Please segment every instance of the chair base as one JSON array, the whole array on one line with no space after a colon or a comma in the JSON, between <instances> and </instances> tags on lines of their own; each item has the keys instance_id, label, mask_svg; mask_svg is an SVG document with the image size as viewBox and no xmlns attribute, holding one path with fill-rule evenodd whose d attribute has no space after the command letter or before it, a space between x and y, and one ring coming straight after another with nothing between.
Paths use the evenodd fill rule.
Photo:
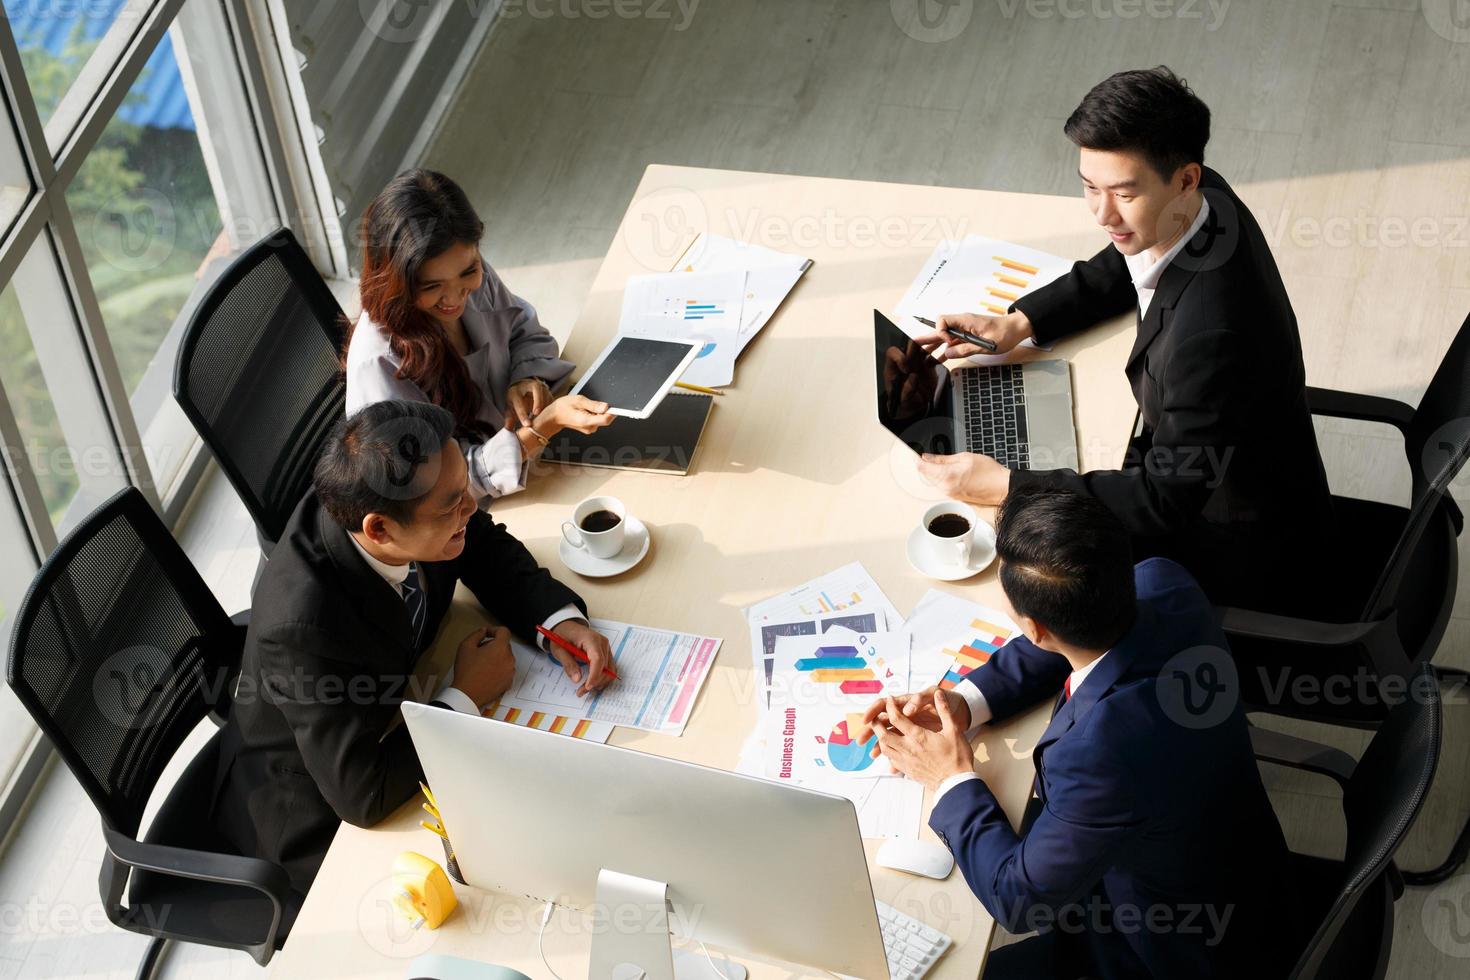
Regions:
<instances>
[{"instance_id":1,"label":"chair base","mask_svg":"<svg viewBox=\"0 0 1470 980\"><path fill-rule=\"evenodd\" d=\"M155 980L159 968L163 960L170 941L162 937L155 937L150 942L140 963L136 976L136 980Z\"/></svg>"}]
</instances>

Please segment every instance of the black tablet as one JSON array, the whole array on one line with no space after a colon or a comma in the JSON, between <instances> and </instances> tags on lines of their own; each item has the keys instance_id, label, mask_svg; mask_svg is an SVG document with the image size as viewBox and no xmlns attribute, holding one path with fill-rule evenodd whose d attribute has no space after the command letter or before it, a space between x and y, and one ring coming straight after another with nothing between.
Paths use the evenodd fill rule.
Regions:
<instances>
[{"instance_id":1,"label":"black tablet","mask_svg":"<svg viewBox=\"0 0 1470 980\"><path fill-rule=\"evenodd\" d=\"M541 454L543 460L606 468L640 470L679 474L688 473L714 401L712 395L673 393L666 397L648 419L621 418L587 436L567 428L553 438Z\"/></svg>"}]
</instances>

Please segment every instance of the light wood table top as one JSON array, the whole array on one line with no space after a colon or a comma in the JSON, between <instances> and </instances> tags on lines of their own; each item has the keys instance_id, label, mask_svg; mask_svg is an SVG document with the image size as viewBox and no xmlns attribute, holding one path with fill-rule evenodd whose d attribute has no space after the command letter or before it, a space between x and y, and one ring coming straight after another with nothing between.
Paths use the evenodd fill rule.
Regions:
<instances>
[{"instance_id":1,"label":"light wood table top","mask_svg":"<svg viewBox=\"0 0 1470 980\"><path fill-rule=\"evenodd\" d=\"M739 362L735 382L716 403L691 473L685 477L539 464L526 491L497 502L493 511L545 565L585 597L594 616L722 637L724 644L684 736L676 739L618 728L612 744L731 770L757 715L748 632L741 608L859 559L902 613L934 586L994 608L1008 609L992 568L967 582L936 584L909 567L905 539L937 495L915 476L914 455L878 426L873 401L872 309L892 311L938 240L978 233L1074 258L1090 255L1105 243L1081 199L652 165L645 173L566 346L566 358L588 366L616 331L626 277L670 268L696 231L712 232L805 255L816 263ZM410 933L395 924L387 901L390 863L404 849L443 859L438 840L420 827L417 800L371 831L343 825L272 973L279 977L403 977L412 958L429 951L504 964L537 979L548 975L536 951L540 906L526 899L456 886L462 906L439 930ZM1133 338L1132 317L1120 317L1059 345L1051 355L1070 360L1083 468L1115 466L1121 461L1137 410L1122 371ZM876 897L948 933L956 942L930 976L973 980L980 972L995 926L958 873L940 883L872 867ZM653 548L640 567L610 580L582 580L557 559L559 527L579 499L596 494L615 494L652 529ZM1029 753L1049 714L1043 706L1001 725L986 728L976 743L978 768L1014 823L1019 821L1034 775ZM585 977L591 934L579 915L559 910L546 933L550 964L565 978ZM437 651L452 656L453 641L486 618L466 593L442 631ZM731 950L755 977L825 976L819 972ZM589 827L596 827L596 800L588 800ZM880 841L866 841L870 864Z\"/></svg>"}]
</instances>

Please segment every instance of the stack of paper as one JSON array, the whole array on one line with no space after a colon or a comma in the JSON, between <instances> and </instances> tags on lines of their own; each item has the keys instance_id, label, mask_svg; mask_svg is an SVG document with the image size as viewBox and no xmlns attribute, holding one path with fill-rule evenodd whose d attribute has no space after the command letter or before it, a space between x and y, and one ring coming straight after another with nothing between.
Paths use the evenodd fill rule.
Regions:
<instances>
[{"instance_id":1,"label":"stack of paper","mask_svg":"<svg viewBox=\"0 0 1470 980\"><path fill-rule=\"evenodd\" d=\"M706 386L724 386L733 380L735 358L739 351L739 331L744 301L746 273L738 270L689 274L674 273L638 276L629 279L625 290L619 334L660 339L697 341L700 347L695 359L681 378L688 383Z\"/></svg>"},{"instance_id":2,"label":"stack of paper","mask_svg":"<svg viewBox=\"0 0 1470 980\"><path fill-rule=\"evenodd\" d=\"M935 685L950 689L972 670L989 660L990 656L1020 631L1014 622L1002 612L964 600L939 590L929 590L912 611L906 626L912 638L911 682L915 691Z\"/></svg>"},{"instance_id":3,"label":"stack of paper","mask_svg":"<svg viewBox=\"0 0 1470 980\"><path fill-rule=\"evenodd\" d=\"M763 327L812 262L804 258L718 236L702 234L679 261L676 272L630 277L625 291L618 333L632 336L690 340L700 343L699 354L680 380L708 387L720 387L732 383L736 358Z\"/></svg>"},{"instance_id":4,"label":"stack of paper","mask_svg":"<svg viewBox=\"0 0 1470 980\"><path fill-rule=\"evenodd\" d=\"M678 263L678 271L688 273L741 270L746 274L744 302L741 316L739 350L743 350L766 324L812 263L810 259L716 235L701 234Z\"/></svg>"},{"instance_id":5,"label":"stack of paper","mask_svg":"<svg viewBox=\"0 0 1470 980\"><path fill-rule=\"evenodd\" d=\"M971 234L962 241L943 240L928 259L897 308L900 317L915 318L922 317L936 322L943 314L974 313L989 316L1002 316L1015 300L1047 284L1068 272L1072 261L1022 246ZM907 325L912 333L929 332L929 328L911 319ZM989 359L983 355L972 359L979 363Z\"/></svg>"},{"instance_id":6,"label":"stack of paper","mask_svg":"<svg viewBox=\"0 0 1470 980\"><path fill-rule=\"evenodd\" d=\"M856 719L877 698L910 689L910 642L896 609L860 563L856 562L746 610L753 652L761 666L757 676L758 718L741 756L739 771L777 780L786 779L854 800L864 837L918 837L924 791L919 784L893 775L885 760L870 759L871 740L861 744L854 739Z\"/></svg>"}]
</instances>

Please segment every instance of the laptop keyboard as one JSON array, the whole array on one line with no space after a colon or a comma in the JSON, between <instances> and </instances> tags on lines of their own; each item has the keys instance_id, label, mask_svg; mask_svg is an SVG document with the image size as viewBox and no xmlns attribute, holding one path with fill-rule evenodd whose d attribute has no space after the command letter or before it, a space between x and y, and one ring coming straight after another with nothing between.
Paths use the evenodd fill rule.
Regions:
<instances>
[{"instance_id":1,"label":"laptop keyboard","mask_svg":"<svg viewBox=\"0 0 1470 980\"><path fill-rule=\"evenodd\" d=\"M964 390L965 423L970 451L987 454L1011 469L1029 469L1029 449L1023 376L1020 364L969 368L962 371Z\"/></svg>"}]
</instances>

